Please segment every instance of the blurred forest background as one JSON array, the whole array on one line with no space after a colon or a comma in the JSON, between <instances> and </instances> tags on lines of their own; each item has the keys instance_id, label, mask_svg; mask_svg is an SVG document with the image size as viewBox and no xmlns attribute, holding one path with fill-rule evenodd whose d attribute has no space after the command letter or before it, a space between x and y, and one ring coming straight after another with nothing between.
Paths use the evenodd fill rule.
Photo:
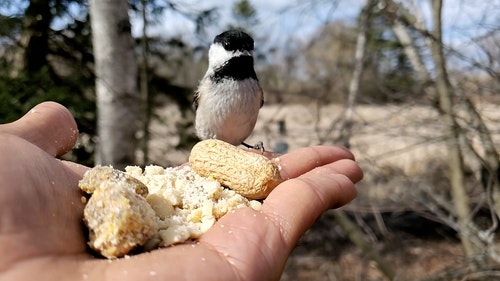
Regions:
<instances>
[{"instance_id":1,"label":"blurred forest background","mask_svg":"<svg viewBox=\"0 0 500 281\"><path fill-rule=\"evenodd\" d=\"M256 69L265 92L266 103L261 112L256 129L249 142L264 141L268 149L285 152L296 147L323 144L345 145L353 151L365 172L365 179L358 185L359 197L343 209L329 211L305 234L288 262L281 280L499 280L500 263L498 219L500 212L500 0L495 0L479 5L476 1L406 0L328 0L290 1L274 11L273 18L305 25L315 17L318 23L310 29L284 30L278 40L259 6L249 0L238 0L221 3L166 0L0 0L0 123L13 121L41 101L50 100L60 102L71 110L79 124L80 136L77 146L66 158L86 165L111 164L115 166L156 164L170 166L183 164L196 139L193 128L194 113L191 107L193 92L207 68L207 51L213 36L229 28L241 28L253 35L256 43ZM190 27L191 32L180 29L178 19ZM442 11L451 6L458 12L449 14ZM179 32L162 32L166 25ZM463 24L452 30L448 27L454 22Z\"/></svg>"}]
</instances>

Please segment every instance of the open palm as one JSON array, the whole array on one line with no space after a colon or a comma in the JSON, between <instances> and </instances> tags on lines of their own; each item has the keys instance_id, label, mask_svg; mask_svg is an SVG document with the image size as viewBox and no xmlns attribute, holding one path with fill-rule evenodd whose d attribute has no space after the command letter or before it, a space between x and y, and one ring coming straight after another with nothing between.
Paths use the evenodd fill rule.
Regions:
<instances>
[{"instance_id":1,"label":"open palm","mask_svg":"<svg viewBox=\"0 0 500 281\"><path fill-rule=\"evenodd\" d=\"M278 280L287 258L299 238L325 210L345 205L357 195L353 184L362 179L362 173L351 153L344 148L329 146L303 148L280 157L283 177L288 179L277 187L264 202L261 212L246 208L231 212L218 221L197 243L182 244L126 258L111 261L95 258L88 253L82 222L83 205L77 183L88 168L71 162L62 161L56 158L72 148L77 138L76 124L68 110L56 103L47 102L37 106L18 121L0 126L0 251L0 280L134 280L160 279L183 280Z\"/></svg>"}]
</instances>

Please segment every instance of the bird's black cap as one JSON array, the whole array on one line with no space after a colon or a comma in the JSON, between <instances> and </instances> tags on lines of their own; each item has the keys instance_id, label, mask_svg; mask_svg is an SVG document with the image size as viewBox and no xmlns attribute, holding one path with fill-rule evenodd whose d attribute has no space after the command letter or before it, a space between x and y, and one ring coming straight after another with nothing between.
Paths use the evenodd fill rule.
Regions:
<instances>
[{"instance_id":1,"label":"bird's black cap","mask_svg":"<svg viewBox=\"0 0 500 281\"><path fill-rule=\"evenodd\" d=\"M213 43L218 43L223 46L225 50L230 51L254 51L254 41L251 36L244 32L239 30L228 30L216 36Z\"/></svg>"}]
</instances>

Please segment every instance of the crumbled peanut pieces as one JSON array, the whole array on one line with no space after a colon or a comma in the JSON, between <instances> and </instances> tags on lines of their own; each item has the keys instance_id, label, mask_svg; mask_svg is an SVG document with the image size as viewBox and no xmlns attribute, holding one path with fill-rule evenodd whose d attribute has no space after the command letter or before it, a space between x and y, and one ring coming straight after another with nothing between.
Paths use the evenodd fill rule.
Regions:
<instances>
[{"instance_id":1,"label":"crumbled peanut pieces","mask_svg":"<svg viewBox=\"0 0 500 281\"><path fill-rule=\"evenodd\" d=\"M159 246L166 246L197 238L210 229L217 220L228 212L235 209L249 206L255 209L260 209L260 202L249 200L232 190L226 189L216 180L200 176L188 165L172 168L164 168L157 166L148 166L143 170L139 167L126 167L126 172L144 183L149 188L149 194L146 199L156 212L157 216L158 234L160 239Z\"/></svg>"},{"instance_id":2,"label":"crumbled peanut pieces","mask_svg":"<svg viewBox=\"0 0 500 281\"><path fill-rule=\"evenodd\" d=\"M107 258L114 258L123 256L133 249L146 243L157 232L156 216L154 211L143 196L147 195L147 187L139 181L121 172L108 167L99 166L88 171L80 182L80 188L92 194L84 209L84 220L89 230L89 246Z\"/></svg>"},{"instance_id":3,"label":"crumbled peanut pieces","mask_svg":"<svg viewBox=\"0 0 500 281\"><path fill-rule=\"evenodd\" d=\"M200 176L188 165L172 168L164 168L157 166L148 166L143 170L139 167L132 166L126 167L125 172L115 170L110 167L102 167L98 166L88 171L80 182L80 188L89 193L93 192L84 210L84 220L90 231L89 244L92 248L107 258L121 257L139 245L146 250L183 242L189 239L195 239L210 229L217 220L228 212L237 208L250 206L256 210L260 210L261 202L250 200L232 190L226 189L216 180Z\"/></svg>"},{"instance_id":4,"label":"crumbled peanut pieces","mask_svg":"<svg viewBox=\"0 0 500 281\"><path fill-rule=\"evenodd\" d=\"M123 172L112 168L108 166L97 166L92 169L86 172L85 176L80 180L79 185L80 189L89 194L93 194L94 190L98 188L102 185L106 185L110 182L118 183L124 188L130 188L134 190L138 194L144 197L148 195L148 188L144 184L133 177L128 176Z\"/></svg>"}]
</instances>

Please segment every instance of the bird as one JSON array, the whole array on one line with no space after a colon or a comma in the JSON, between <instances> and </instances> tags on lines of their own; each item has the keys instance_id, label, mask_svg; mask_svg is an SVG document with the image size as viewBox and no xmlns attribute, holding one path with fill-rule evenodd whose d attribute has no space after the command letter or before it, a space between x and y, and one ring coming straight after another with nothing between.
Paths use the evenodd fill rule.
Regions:
<instances>
[{"instance_id":1,"label":"bird","mask_svg":"<svg viewBox=\"0 0 500 281\"><path fill-rule=\"evenodd\" d=\"M240 30L228 30L216 35L209 48L208 55L208 68L199 85L194 95L193 106L196 111L195 122L196 135L201 139L218 139L236 146L241 144L249 148L265 150L261 141L252 146L244 142L253 131L257 120L259 111L264 103L263 91L254 68L254 40L250 35Z\"/></svg>"}]
</instances>

